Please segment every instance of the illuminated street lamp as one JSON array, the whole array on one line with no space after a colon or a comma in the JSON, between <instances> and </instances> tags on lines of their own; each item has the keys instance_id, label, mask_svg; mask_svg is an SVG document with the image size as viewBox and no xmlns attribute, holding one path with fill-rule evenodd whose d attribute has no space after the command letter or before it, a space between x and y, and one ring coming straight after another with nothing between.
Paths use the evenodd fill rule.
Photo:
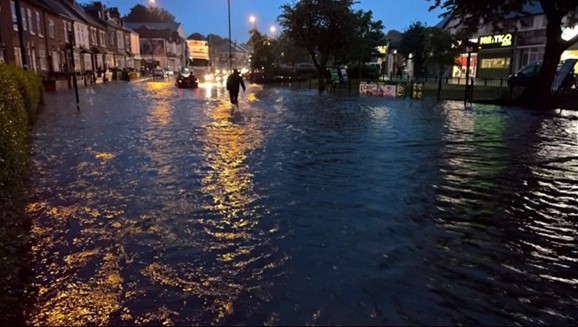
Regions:
<instances>
[{"instance_id":1,"label":"illuminated street lamp","mask_svg":"<svg viewBox=\"0 0 578 327\"><path fill-rule=\"evenodd\" d=\"M275 36L276 31L276 27L272 25L270 28L270 33L271 31L272 36Z\"/></svg>"},{"instance_id":2,"label":"illuminated street lamp","mask_svg":"<svg viewBox=\"0 0 578 327\"><path fill-rule=\"evenodd\" d=\"M256 28L256 17L253 15L252 14L249 18L249 20L253 25L253 30L257 29Z\"/></svg>"},{"instance_id":3,"label":"illuminated street lamp","mask_svg":"<svg viewBox=\"0 0 578 327\"><path fill-rule=\"evenodd\" d=\"M155 2L155 0L148 0L149 7L150 6L154 6Z\"/></svg>"}]
</instances>

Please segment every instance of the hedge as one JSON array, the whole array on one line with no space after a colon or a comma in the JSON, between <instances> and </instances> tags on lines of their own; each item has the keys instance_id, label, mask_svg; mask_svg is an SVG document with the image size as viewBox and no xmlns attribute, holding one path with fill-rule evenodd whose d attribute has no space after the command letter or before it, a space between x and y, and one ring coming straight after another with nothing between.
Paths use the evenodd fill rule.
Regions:
<instances>
[{"instance_id":1,"label":"hedge","mask_svg":"<svg viewBox=\"0 0 578 327\"><path fill-rule=\"evenodd\" d=\"M25 284L24 279L26 262L25 258L28 248L28 237L29 223L25 211L25 191L27 176L27 163L29 144L29 127L35 120L42 103L42 86L40 78L32 72L27 72L16 66L0 64L0 205L0 323L22 323L22 300Z\"/></svg>"}]
</instances>

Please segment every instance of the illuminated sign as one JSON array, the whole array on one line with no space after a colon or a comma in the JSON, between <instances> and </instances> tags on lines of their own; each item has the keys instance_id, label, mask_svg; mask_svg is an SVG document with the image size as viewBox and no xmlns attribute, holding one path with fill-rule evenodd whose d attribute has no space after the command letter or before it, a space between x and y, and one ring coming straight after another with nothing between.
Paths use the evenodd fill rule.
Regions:
<instances>
[{"instance_id":1,"label":"illuminated sign","mask_svg":"<svg viewBox=\"0 0 578 327\"><path fill-rule=\"evenodd\" d=\"M479 45L482 47L511 47L513 38L511 33L506 33L508 34L499 34L495 35L481 36L479 39Z\"/></svg>"},{"instance_id":2,"label":"illuminated sign","mask_svg":"<svg viewBox=\"0 0 578 327\"><path fill-rule=\"evenodd\" d=\"M577 26L571 27L567 27L563 28L562 37L563 40L567 41L573 38L577 35L578 35L578 24Z\"/></svg>"},{"instance_id":3,"label":"illuminated sign","mask_svg":"<svg viewBox=\"0 0 578 327\"><path fill-rule=\"evenodd\" d=\"M208 43L207 41L199 40L186 40L189 51L189 55L191 59L201 59L208 60L209 58L209 48Z\"/></svg>"}]
</instances>

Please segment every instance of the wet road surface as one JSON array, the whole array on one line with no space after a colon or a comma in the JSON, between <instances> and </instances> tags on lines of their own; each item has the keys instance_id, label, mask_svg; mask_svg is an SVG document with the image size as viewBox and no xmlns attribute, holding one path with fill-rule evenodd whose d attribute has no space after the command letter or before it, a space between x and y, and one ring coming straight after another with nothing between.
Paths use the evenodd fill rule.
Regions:
<instances>
[{"instance_id":1,"label":"wet road surface","mask_svg":"<svg viewBox=\"0 0 578 327\"><path fill-rule=\"evenodd\" d=\"M28 211L33 218L33 284L30 292L28 322L35 325L208 325L333 325L578 324L578 250L576 246L578 215L578 114L572 112L535 113L523 109L482 106L465 109L461 103L420 101L356 97L251 85L241 97L241 108L233 111L221 86L178 91L169 81L149 81L140 83L100 85L80 91L81 110L77 113L72 92L46 94L46 107L33 130L32 179Z\"/></svg>"}]
</instances>

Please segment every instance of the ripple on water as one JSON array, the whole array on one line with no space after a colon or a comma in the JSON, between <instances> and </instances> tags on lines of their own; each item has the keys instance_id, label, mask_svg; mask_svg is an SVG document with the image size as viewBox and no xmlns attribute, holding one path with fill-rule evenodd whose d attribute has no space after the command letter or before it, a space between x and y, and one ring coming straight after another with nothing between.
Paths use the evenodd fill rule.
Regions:
<instances>
[{"instance_id":1,"label":"ripple on water","mask_svg":"<svg viewBox=\"0 0 578 327\"><path fill-rule=\"evenodd\" d=\"M319 95L316 91L250 86L238 110L232 111L223 89L176 90L170 80L97 87L77 115L62 114L70 104L69 94L47 95L47 106L35 127L32 147L33 183L27 212L35 219L32 227L33 279L29 324L88 324L360 324L444 324L575 324L578 317L576 227L578 216L578 149L576 120L564 114L537 114L514 108L478 106L465 110L461 104L450 102L440 104L327 94Z\"/></svg>"}]
</instances>

